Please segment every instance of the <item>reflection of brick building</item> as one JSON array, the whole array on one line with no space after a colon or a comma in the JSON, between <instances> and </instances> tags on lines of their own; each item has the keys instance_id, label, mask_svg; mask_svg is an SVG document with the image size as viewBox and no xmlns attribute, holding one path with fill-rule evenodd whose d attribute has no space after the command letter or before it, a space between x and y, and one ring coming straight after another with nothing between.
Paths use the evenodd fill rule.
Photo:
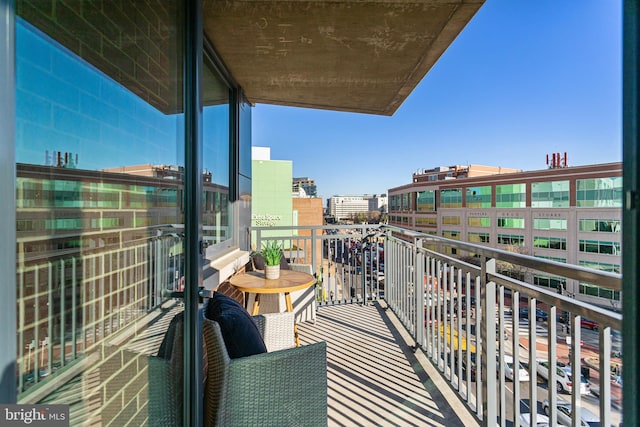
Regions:
<instances>
[{"instance_id":1,"label":"reflection of brick building","mask_svg":"<svg viewBox=\"0 0 640 427\"><path fill-rule=\"evenodd\" d=\"M121 248L123 244L157 235L156 228L183 223L182 197L182 169L170 166L138 165L99 171L17 164L17 239L22 263L50 261L59 256ZM227 202L229 189L207 182L208 175L204 175L203 225L217 227L219 231L206 236L216 240L228 231Z\"/></svg>"},{"instance_id":2,"label":"reflection of brick building","mask_svg":"<svg viewBox=\"0 0 640 427\"><path fill-rule=\"evenodd\" d=\"M183 196L182 169L177 167L144 165L119 168L108 171L94 171L62 167L17 164L16 195L16 213L18 310L21 321L18 328L19 370L23 375L18 379L20 389L26 389L39 379L34 373L47 375L122 330L132 320L164 301L162 290L173 290L183 268L182 252ZM228 189L211 183L204 174L203 222L207 240L222 239L228 232ZM48 347L53 348L53 358L48 355Z\"/></svg>"}]
</instances>

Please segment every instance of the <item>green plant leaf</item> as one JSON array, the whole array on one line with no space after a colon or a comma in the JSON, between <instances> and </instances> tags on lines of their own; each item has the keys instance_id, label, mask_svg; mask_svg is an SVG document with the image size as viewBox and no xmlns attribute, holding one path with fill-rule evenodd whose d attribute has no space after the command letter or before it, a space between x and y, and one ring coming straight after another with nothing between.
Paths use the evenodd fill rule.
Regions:
<instances>
[{"instance_id":1,"label":"green plant leaf","mask_svg":"<svg viewBox=\"0 0 640 427\"><path fill-rule=\"evenodd\" d=\"M272 266L279 265L282 255L282 246L276 240L272 240L264 243L262 248L261 253L265 261L265 265Z\"/></svg>"}]
</instances>

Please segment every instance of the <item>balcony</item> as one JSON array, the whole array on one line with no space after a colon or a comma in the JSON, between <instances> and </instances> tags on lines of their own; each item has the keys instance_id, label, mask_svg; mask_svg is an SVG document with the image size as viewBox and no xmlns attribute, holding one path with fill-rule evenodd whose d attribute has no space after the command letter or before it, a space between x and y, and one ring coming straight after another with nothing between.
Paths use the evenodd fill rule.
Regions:
<instances>
[{"instance_id":1,"label":"balcony","mask_svg":"<svg viewBox=\"0 0 640 427\"><path fill-rule=\"evenodd\" d=\"M311 265L317 275L316 298L318 309L315 323L303 322L299 327L302 343L327 341L329 424L458 425L512 425L524 414L548 414L552 423L566 424L558 407L568 405L589 410L606 425L620 425L622 385L615 381L614 368L623 366L620 351L621 314L574 298L565 289L542 288L505 275L515 271L525 278L532 272L576 280L620 292L621 276L386 226L356 225L288 228L271 227L251 229L256 248L266 240L279 240L291 262ZM33 304L34 310L20 316L31 321L18 325L20 373L17 380L23 403L71 403L71 419L91 422L108 420L108 410L96 411L105 402L121 401L93 379L100 376L109 384L110 372L135 362L136 355L155 355L172 314L181 309L181 303L165 290L177 290L181 261L173 250L176 236L160 233L154 241L140 247L40 265L34 263L19 270L18 283L27 283L34 277L42 292L32 295L28 286L21 287L21 311ZM566 375L576 365L587 381L583 387L571 387ZM108 270L105 282L76 281L82 270L98 274ZM550 359L566 364L561 370L540 371ZM80 285L93 290L109 289L110 293L78 294ZM133 398L144 408L144 388ZM146 378L143 367L132 378ZM510 373L520 364L520 376ZM454 251L466 257L449 255Z\"/></svg>"},{"instance_id":2,"label":"balcony","mask_svg":"<svg viewBox=\"0 0 640 427\"><path fill-rule=\"evenodd\" d=\"M432 424L487 425L519 425L521 419L549 418L550 423L571 424L580 420L566 420L566 404L575 408L571 414L586 410L601 420L601 425L620 425L622 385L615 381L614 370L622 366L620 334L622 317L620 313L577 299L562 287L556 289L539 287L506 275L503 266L509 265L512 272L544 274L592 284L614 291L621 290L621 276L386 226L364 226L299 228L295 230L270 228L270 237L262 239L263 228L254 229L257 247L264 240L280 240L297 262L313 264L318 274L322 266L322 284L317 286L318 316L315 324L303 323L300 327L303 344L323 340L328 342L329 402L329 424L341 425L349 420L358 424ZM573 366L580 367L582 387L571 387L565 376L573 373ZM548 360L562 362L557 370L544 369ZM520 375L512 375L512 366L522 366ZM474 255L460 258L447 254L454 252ZM514 363L495 363L512 358Z\"/></svg>"}]
</instances>

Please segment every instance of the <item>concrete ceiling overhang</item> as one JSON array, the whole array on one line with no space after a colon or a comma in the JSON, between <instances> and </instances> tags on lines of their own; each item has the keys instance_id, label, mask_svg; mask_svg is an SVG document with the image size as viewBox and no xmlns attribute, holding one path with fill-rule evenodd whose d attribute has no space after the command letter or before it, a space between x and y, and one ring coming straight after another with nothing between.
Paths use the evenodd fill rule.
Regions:
<instances>
[{"instance_id":1,"label":"concrete ceiling overhang","mask_svg":"<svg viewBox=\"0 0 640 427\"><path fill-rule=\"evenodd\" d=\"M386 0L378 1L338 0L334 1L294 0L205 0L203 8L205 36L209 39L237 82L242 86L249 102L388 115L394 113L480 8L485 0Z\"/></svg>"}]
</instances>

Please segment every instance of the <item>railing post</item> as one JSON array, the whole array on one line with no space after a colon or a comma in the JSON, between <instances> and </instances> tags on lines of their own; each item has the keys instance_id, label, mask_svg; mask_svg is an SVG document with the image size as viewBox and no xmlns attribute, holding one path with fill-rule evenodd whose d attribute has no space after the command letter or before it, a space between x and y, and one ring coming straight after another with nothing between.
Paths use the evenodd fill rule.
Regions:
<instances>
[{"instance_id":1,"label":"railing post","mask_svg":"<svg viewBox=\"0 0 640 427\"><path fill-rule=\"evenodd\" d=\"M315 227L311 229L311 259L312 273L317 273L316 267L317 253L316 248L317 236L316 232L317 230Z\"/></svg>"},{"instance_id":2,"label":"railing post","mask_svg":"<svg viewBox=\"0 0 640 427\"><path fill-rule=\"evenodd\" d=\"M256 234L255 251L259 252L260 251L262 246L261 237L261 229L259 228L255 230Z\"/></svg>"},{"instance_id":3,"label":"railing post","mask_svg":"<svg viewBox=\"0 0 640 427\"><path fill-rule=\"evenodd\" d=\"M367 305L367 296L366 275L367 271L366 264L364 244L364 239L366 231L364 227L361 229L360 248L360 263L361 281L361 285L362 305ZM357 273L357 251L355 257L356 275Z\"/></svg>"},{"instance_id":4,"label":"railing post","mask_svg":"<svg viewBox=\"0 0 640 427\"><path fill-rule=\"evenodd\" d=\"M394 303L393 278L395 265L394 264L394 255L395 247L391 239L391 231L387 230L385 234L385 276L384 280L385 294L385 298L389 306L393 307Z\"/></svg>"},{"instance_id":5,"label":"railing post","mask_svg":"<svg viewBox=\"0 0 640 427\"><path fill-rule=\"evenodd\" d=\"M497 383L496 379L497 371L497 367L495 358L496 352L495 325L496 301L496 286L495 282L489 280L488 274L494 274L496 270L495 259L488 259L483 257L481 271L481 326L480 333L482 344L482 352L476 356L481 358L482 366L481 378L482 378L482 401L483 408L482 412L483 416L482 421L484 426L494 426L498 415L496 394L497 388Z\"/></svg>"},{"instance_id":6,"label":"railing post","mask_svg":"<svg viewBox=\"0 0 640 427\"><path fill-rule=\"evenodd\" d=\"M600 412L599 414L602 426L607 426L611 425L611 405L608 403L611 399L611 384L610 380L611 354L611 327L605 327L600 329L599 334L600 347L599 348L599 363L600 375L599 379L600 399Z\"/></svg>"},{"instance_id":7,"label":"railing post","mask_svg":"<svg viewBox=\"0 0 640 427\"><path fill-rule=\"evenodd\" d=\"M416 298L415 307L416 313L415 320L416 318L415 333L416 347L420 346L424 344L424 327L425 323L424 308L424 291L425 293L423 276L424 266L424 255L419 251L423 246L423 238L416 238L414 241L414 253L415 261L414 278L416 293L415 291Z\"/></svg>"}]
</instances>

